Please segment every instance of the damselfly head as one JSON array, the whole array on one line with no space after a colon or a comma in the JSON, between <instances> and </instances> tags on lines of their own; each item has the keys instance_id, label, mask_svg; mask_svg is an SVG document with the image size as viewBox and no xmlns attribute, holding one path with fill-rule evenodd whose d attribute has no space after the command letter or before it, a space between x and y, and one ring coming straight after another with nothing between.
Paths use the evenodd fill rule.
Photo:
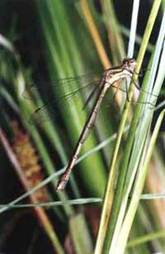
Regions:
<instances>
[{"instance_id":1,"label":"damselfly head","mask_svg":"<svg viewBox=\"0 0 165 254\"><path fill-rule=\"evenodd\" d=\"M122 63L123 68L131 72L133 72L135 68L136 64L136 60L133 58L125 58L123 61L123 65Z\"/></svg>"}]
</instances>

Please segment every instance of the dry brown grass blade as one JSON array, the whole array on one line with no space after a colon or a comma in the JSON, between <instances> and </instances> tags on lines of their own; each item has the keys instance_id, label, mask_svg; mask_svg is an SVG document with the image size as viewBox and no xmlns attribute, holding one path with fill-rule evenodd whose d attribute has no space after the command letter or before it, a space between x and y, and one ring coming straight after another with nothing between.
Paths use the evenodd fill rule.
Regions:
<instances>
[{"instance_id":1,"label":"dry brown grass blade","mask_svg":"<svg viewBox=\"0 0 165 254\"><path fill-rule=\"evenodd\" d=\"M100 36L98 30L94 21L88 5L88 2L85 0L81 0L80 3L82 11L86 21L87 25L88 28L94 43L102 64L105 69L110 68L112 66L110 61L105 50Z\"/></svg>"},{"instance_id":2,"label":"dry brown grass blade","mask_svg":"<svg viewBox=\"0 0 165 254\"><path fill-rule=\"evenodd\" d=\"M87 26L93 40L94 44L99 56L101 62L105 70L112 67L112 65L105 50L100 36L98 30L91 13L89 7L87 0L81 0L80 3L83 14L84 15ZM116 94L115 95L115 99L116 103L120 108L120 106L122 102L122 97L119 92ZM115 94L115 89L113 88L112 88L114 92Z\"/></svg>"}]
</instances>

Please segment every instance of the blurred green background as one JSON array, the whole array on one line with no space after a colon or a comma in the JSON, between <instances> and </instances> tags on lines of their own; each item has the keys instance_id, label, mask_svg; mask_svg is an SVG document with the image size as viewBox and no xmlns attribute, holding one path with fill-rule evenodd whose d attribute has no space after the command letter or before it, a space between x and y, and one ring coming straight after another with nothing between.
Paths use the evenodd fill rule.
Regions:
<instances>
[{"instance_id":1,"label":"blurred green background","mask_svg":"<svg viewBox=\"0 0 165 254\"><path fill-rule=\"evenodd\" d=\"M0 114L1 130L1 137L5 136L10 145L6 149L3 142L0 149L1 177L1 203L8 203L38 184L44 179L65 166L71 154L91 106L83 108L87 97L93 87L93 80L100 80L100 74L105 69L119 64L126 55L129 37L129 32L132 10L132 1L88 0L38 0L34 1L18 0L0 0L0 55L1 59L0 70L0 100L1 110ZM59 207L55 206L46 210L42 208L9 210L1 215L0 252L21 254L26 253L92 253L98 227L101 210L100 203L73 207L67 200L78 198L95 198L102 198L104 193L108 174L107 169L112 156L114 140L101 150L89 156L76 166L75 172L71 178L66 191L57 194L55 188L57 181L57 176L46 186L25 201L30 202L44 202L58 200L62 201L64 205ZM97 144L111 136L117 132L124 101L126 96L120 91L114 98L112 90L110 91L94 129L83 147L81 155L95 148ZM160 212L161 204L146 204L142 203L133 227L131 238L144 234L154 228L159 228L163 224ZM135 51L136 58L151 7L151 1L141 1L137 31L137 37ZM142 66L146 68L155 44L162 14L160 9L152 34ZM164 178L163 166L164 138L161 137L153 159L158 166L163 177L162 179L156 179L161 187ZM128 253L151 253L150 250L165 248L160 240L149 244L143 244L133 249L128 249ZM149 179L145 187L152 191L156 185ZM72 97L64 98L73 91L80 91ZM84 91L79 89L82 85L86 85L92 83ZM13 155L18 159L18 166L12 162ZM46 105L42 112L35 109L42 108ZM154 115L155 122L159 112ZM153 216L153 207L155 212L157 216ZM71 77L69 81L63 79ZM159 101L163 100L163 93Z\"/></svg>"}]
</instances>

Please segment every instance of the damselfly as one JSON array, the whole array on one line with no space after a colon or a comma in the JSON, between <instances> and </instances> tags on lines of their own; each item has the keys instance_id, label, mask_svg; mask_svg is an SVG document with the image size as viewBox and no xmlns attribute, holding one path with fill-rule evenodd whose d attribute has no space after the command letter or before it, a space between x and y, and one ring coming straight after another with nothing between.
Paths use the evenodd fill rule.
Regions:
<instances>
[{"instance_id":1,"label":"damselfly","mask_svg":"<svg viewBox=\"0 0 165 254\"><path fill-rule=\"evenodd\" d=\"M136 63L135 59L131 58L127 59L124 59L121 65L113 68L108 69L105 71L101 81L99 85L99 88L97 96L90 114L89 115L83 128L77 143L64 173L60 179L57 185L57 191L62 190L64 189L68 181L73 168L74 168L76 162L81 149L90 132L90 130L93 126L95 122L96 118L97 115L104 97L111 86L115 83L123 79L131 79L135 69Z\"/></svg>"},{"instance_id":2,"label":"damselfly","mask_svg":"<svg viewBox=\"0 0 165 254\"><path fill-rule=\"evenodd\" d=\"M56 84L64 86L69 83L69 86L73 82L87 83L83 88L93 84L95 85L94 90L93 90L95 94L97 90L94 104L86 121L80 135L77 143L74 149L71 157L64 173L60 179L57 186L57 191L64 189L69 179L69 177L74 167L81 149L90 132L90 131L94 124L103 99L107 93L110 87L115 87L118 89L124 90L118 85L120 85L119 81L125 79L126 81L131 79L135 71L136 61L132 58L127 58L129 59L124 59L121 65L116 67L110 68L104 71L101 79L97 80L93 77L95 76L89 78L89 75L85 75L80 77L75 78L68 78L56 81ZM43 105L35 110L35 111L32 115L32 122L35 120L40 123L44 120L45 116L47 121L47 115L48 117L47 111L47 107L52 109L54 114L55 108L53 104L51 107L49 107L52 103L50 97L48 95L48 100L45 105ZM63 99L70 98L71 95L77 94L78 90L77 89L73 91L66 94ZM31 92L35 94L36 90L37 91L35 86L31 86ZM87 103L93 93L93 92L88 96ZM149 95L151 95L151 93L141 90ZM126 94L128 99L127 88L127 84L126 87ZM135 86L139 89L138 85L134 82ZM59 98L58 99L59 102Z\"/></svg>"}]
</instances>

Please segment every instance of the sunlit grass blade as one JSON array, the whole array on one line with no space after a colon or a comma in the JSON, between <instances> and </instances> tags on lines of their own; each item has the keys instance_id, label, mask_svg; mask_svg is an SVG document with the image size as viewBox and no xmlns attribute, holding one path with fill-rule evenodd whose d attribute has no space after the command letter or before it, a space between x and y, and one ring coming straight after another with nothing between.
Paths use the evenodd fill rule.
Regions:
<instances>
[{"instance_id":1,"label":"sunlit grass blade","mask_svg":"<svg viewBox=\"0 0 165 254\"><path fill-rule=\"evenodd\" d=\"M106 235L105 249L105 253L108 253L112 238L114 237L113 232L114 234L114 229L117 218L118 220L118 215L120 204L122 199L124 183L127 170L127 165L132 147L132 143L134 139L135 130L130 130L127 144L125 152L124 159L122 163L122 167L120 170L119 179L116 190L115 197L116 202L114 202L112 210L111 219L108 227L108 216L110 216L112 204L113 195L113 191L114 181L116 177L116 161L120 143L122 135L122 130L125 124L129 110L129 103L126 103L126 107L120 124L118 138L116 144L116 148L114 152L114 156L111 165L110 174L106 194L104 201L103 209L100 227L95 250L95 253L101 253ZM152 9L145 32L143 38L143 42L141 46L137 60L137 66L136 70L139 72L144 56L151 33L158 11L161 1L155 1L153 5ZM134 124L134 128L136 128L138 121L138 115L139 114L135 113L133 122ZM113 240L111 245L116 246L116 241ZM132 90L129 95L131 97ZM116 237L118 235L116 232ZM121 219L120 222L121 224Z\"/></svg>"}]
</instances>

